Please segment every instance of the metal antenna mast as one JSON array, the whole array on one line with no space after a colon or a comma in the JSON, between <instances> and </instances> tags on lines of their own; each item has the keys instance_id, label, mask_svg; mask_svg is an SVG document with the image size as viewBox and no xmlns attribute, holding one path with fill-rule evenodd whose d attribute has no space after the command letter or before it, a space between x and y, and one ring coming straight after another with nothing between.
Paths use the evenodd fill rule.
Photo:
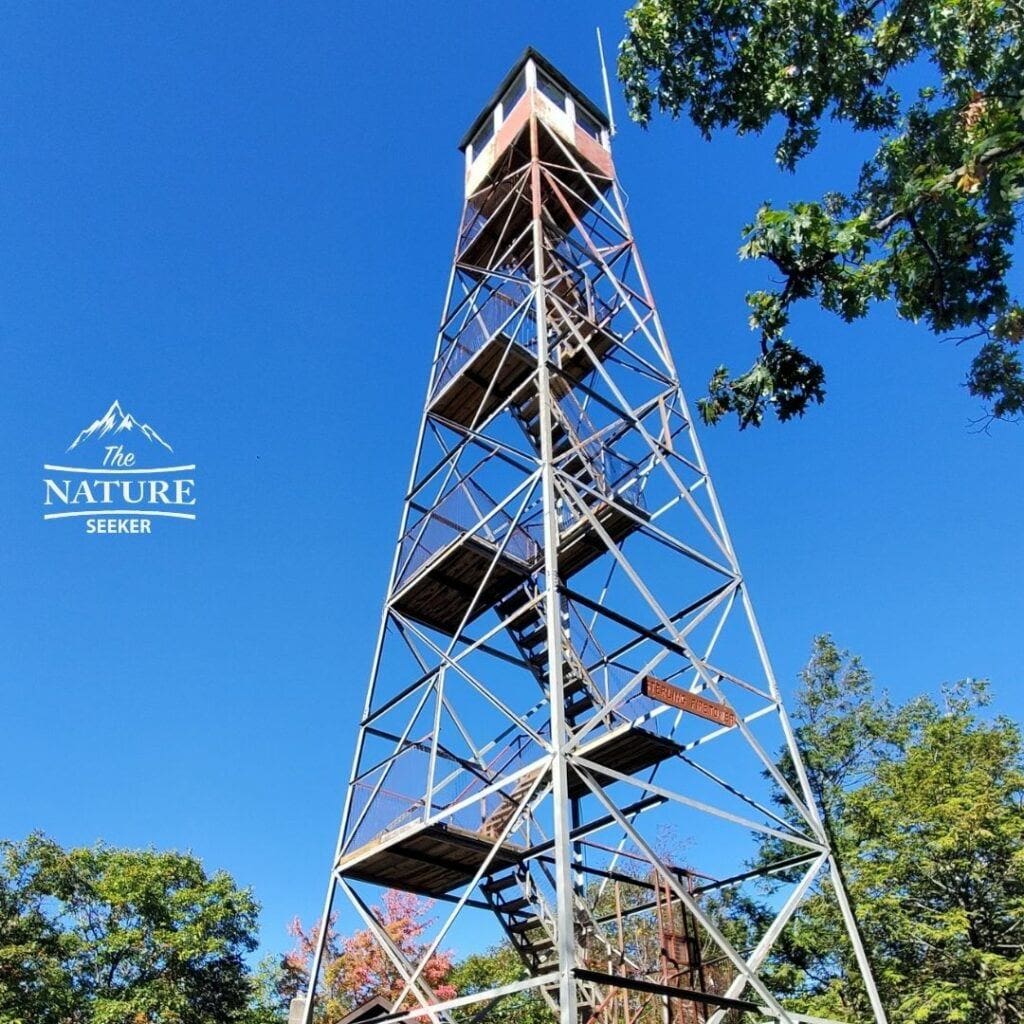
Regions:
<instances>
[{"instance_id":1,"label":"metal antenna mast","mask_svg":"<svg viewBox=\"0 0 1024 1024\"><path fill-rule=\"evenodd\" d=\"M603 45L601 29L597 27L596 32L605 101L605 109L609 124L609 138L614 138L616 131L607 67Z\"/></svg>"},{"instance_id":2,"label":"metal antenna mast","mask_svg":"<svg viewBox=\"0 0 1024 1024\"><path fill-rule=\"evenodd\" d=\"M734 1021L822 1022L784 1009L760 973L805 897L823 885L838 901L877 1024L886 1019L779 691L638 253L611 159L608 118L532 48L517 62L465 137L465 202L393 566L365 700L303 1020L311 1024L330 917L372 933L399 981L377 1021L481 1022L500 1003L532 990L562 1024L722 1024ZM487 991L442 997L432 988L427 963L455 937L508 938L523 963L522 976ZM372 908L386 888L431 897L440 909L424 946L410 955ZM729 901L770 876L778 883L769 921L739 933L727 922ZM783 749L795 768L788 776L775 765Z\"/></svg>"}]
</instances>

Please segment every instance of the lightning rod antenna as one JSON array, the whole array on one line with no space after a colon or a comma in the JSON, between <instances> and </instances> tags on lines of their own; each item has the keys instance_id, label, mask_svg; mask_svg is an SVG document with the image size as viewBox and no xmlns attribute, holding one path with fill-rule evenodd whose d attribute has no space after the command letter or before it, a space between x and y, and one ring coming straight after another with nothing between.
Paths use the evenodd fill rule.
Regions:
<instances>
[{"instance_id":1,"label":"lightning rod antenna","mask_svg":"<svg viewBox=\"0 0 1024 1024\"><path fill-rule=\"evenodd\" d=\"M609 123L609 137L613 138L616 133L614 117L612 108L610 87L602 40L601 30L599 26L596 29L597 39L602 75L606 107Z\"/></svg>"}]
</instances>

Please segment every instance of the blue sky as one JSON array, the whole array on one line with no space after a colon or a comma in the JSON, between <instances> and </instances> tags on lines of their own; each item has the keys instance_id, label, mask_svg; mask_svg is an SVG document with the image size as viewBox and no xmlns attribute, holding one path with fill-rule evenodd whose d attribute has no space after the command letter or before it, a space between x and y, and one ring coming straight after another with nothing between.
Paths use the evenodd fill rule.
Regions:
<instances>
[{"instance_id":1,"label":"blue sky","mask_svg":"<svg viewBox=\"0 0 1024 1024\"><path fill-rule=\"evenodd\" d=\"M0 43L4 131L0 247L0 495L5 516L0 544L0 835L17 837L39 827L63 842L189 848L257 891L266 949L286 947L285 922L317 913L326 876L459 214L463 175L456 142L523 46L533 43L591 94L600 95L593 26L612 44L622 32L618 3L373 5L293 4L6 5ZM1021 428L998 425L980 434L969 423L980 411L961 386L970 353L880 312L853 328L806 310L795 333L828 367L828 403L799 423L740 434L730 425L703 432L709 460L781 681L790 687L816 632L833 631L900 698L967 675L991 678L1000 710L1019 718ZM742 296L765 279L763 268L736 263L739 229L758 204L849 184L866 139L833 138L792 178L773 169L770 139L701 141L689 126L660 123L646 133L627 123L618 97L620 128L613 150L649 275L688 391L695 398L719 361L745 366L754 353ZM151 537L88 537L79 523L41 521L42 469L116 398L197 466L198 522L161 524Z\"/></svg>"}]
</instances>

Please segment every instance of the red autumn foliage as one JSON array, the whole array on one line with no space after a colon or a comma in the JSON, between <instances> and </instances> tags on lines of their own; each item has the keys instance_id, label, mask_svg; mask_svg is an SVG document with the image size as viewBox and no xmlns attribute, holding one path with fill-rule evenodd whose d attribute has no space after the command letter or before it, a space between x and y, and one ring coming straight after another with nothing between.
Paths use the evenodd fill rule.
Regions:
<instances>
[{"instance_id":1,"label":"red autumn foliage","mask_svg":"<svg viewBox=\"0 0 1024 1024\"><path fill-rule=\"evenodd\" d=\"M346 937L336 935L333 917L328 932L318 1000L325 1024L339 1019L352 1009L377 996L382 996L390 1002L397 1000L404 986L404 982L378 940L368 928ZM394 890L388 890L383 893L379 906L372 908L373 915L392 941L411 963L417 964L430 944L423 939L424 932L434 923L428 916L434 901ZM285 956L283 965L286 975L299 988L305 986L319 935L319 926L305 930L300 920L295 917L288 930L297 940L294 949ZM420 976L440 1001L453 998L457 991L447 982L453 966L451 951L437 951L428 960ZM415 997L406 997L405 1008L417 1006Z\"/></svg>"}]
</instances>

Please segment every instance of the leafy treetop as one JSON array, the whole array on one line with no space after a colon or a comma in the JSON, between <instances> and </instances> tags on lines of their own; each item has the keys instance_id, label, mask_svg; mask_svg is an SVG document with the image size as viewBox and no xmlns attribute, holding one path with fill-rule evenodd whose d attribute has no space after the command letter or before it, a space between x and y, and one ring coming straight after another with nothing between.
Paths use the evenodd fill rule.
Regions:
<instances>
[{"instance_id":1,"label":"leafy treetop","mask_svg":"<svg viewBox=\"0 0 1024 1024\"><path fill-rule=\"evenodd\" d=\"M248 1024L252 989L244 956L256 947L257 905L248 890L240 890L226 873L207 874L198 859L189 854L114 849L104 845L66 850L38 833L21 842L0 841L0 1023L5 1024L151 1024Z\"/></svg>"},{"instance_id":2,"label":"leafy treetop","mask_svg":"<svg viewBox=\"0 0 1024 1024\"><path fill-rule=\"evenodd\" d=\"M406 984L374 934L368 929L359 930L347 936L337 936L332 923L326 938L323 967L318 983L318 1024L331 1024L374 997L380 996L392 1003L397 1000ZM394 945L411 962L419 962L429 945L425 934L435 921L429 916L434 901L397 890L385 890L378 905L371 908L374 917ZM307 929L297 917L289 928L297 945L283 960L283 991L290 995L303 993L308 982L309 970L318 942L319 926ZM458 994L450 979L453 965L451 952L438 950L429 957L420 977L440 1002ZM403 1002L406 1009L419 1005L412 995Z\"/></svg>"},{"instance_id":3,"label":"leafy treetop","mask_svg":"<svg viewBox=\"0 0 1024 1024\"><path fill-rule=\"evenodd\" d=\"M848 322L864 317L873 301L892 300L900 316L978 345L966 383L994 417L1008 419L1024 414L1024 369L1019 348L1024 332L1024 308L1007 283L1024 193L1024 6L1017 0L641 0L627 14L629 33L620 46L619 69L633 118L646 126L657 108L675 118L686 114L707 139L723 127L756 134L777 124L782 128L775 152L778 165L791 171L816 146L826 118L877 136L877 150L861 167L856 187L778 209L766 202L744 230L741 258L768 260L778 277L778 285L748 294L751 327L759 334L760 353L750 370L735 376L724 366L717 368L699 408L708 423L733 412L741 427L760 424L768 410L786 421L825 399L824 367L786 336L793 305L810 298Z\"/></svg>"},{"instance_id":4,"label":"leafy treetop","mask_svg":"<svg viewBox=\"0 0 1024 1024\"><path fill-rule=\"evenodd\" d=\"M1024 739L1018 726L1006 719L984 717L987 687L973 680L945 690L942 702L924 696L898 706L878 692L861 661L824 636L817 638L793 711L813 790L829 826L890 1019L917 1024L1014 1024L1024 1018ZM764 969L793 1010L865 1024L873 1020L827 877L809 895ZM734 939L742 943L761 933L773 916L771 895L762 902L742 898L725 907ZM762 857L773 860L781 852L776 841L765 842ZM792 765L783 754L782 769L792 776Z\"/></svg>"}]
</instances>

